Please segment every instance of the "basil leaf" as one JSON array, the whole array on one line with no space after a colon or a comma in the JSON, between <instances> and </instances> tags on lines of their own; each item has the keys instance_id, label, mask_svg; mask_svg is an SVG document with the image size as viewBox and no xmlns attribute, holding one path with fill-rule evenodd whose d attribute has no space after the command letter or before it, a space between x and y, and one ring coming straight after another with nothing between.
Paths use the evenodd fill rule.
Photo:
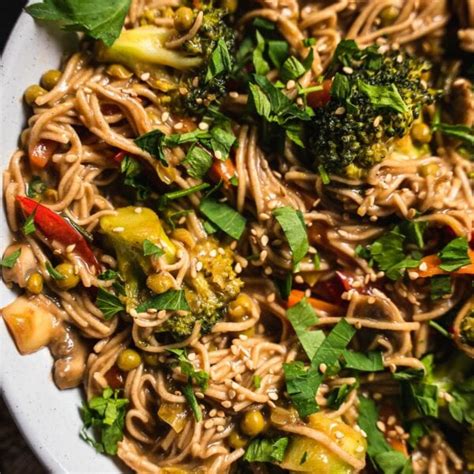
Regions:
<instances>
[{"instance_id":1,"label":"basil leaf","mask_svg":"<svg viewBox=\"0 0 474 474\"><path fill-rule=\"evenodd\" d=\"M288 309L286 314L299 340L309 359L311 361L325 337L323 330L314 330L312 331L309 329L317 323L318 319L314 310L304 297L300 302Z\"/></svg>"},{"instance_id":2,"label":"basil leaf","mask_svg":"<svg viewBox=\"0 0 474 474\"><path fill-rule=\"evenodd\" d=\"M151 188L147 185L143 183L143 177L142 173L143 169L141 163L136 159L127 155L126 155L122 161L120 165L121 171L124 175L124 184L133 188L136 190L137 199L142 201L147 199L151 193Z\"/></svg>"},{"instance_id":3,"label":"basil leaf","mask_svg":"<svg viewBox=\"0 0 474 474\"><path fill-rule=\"evenodd\" d=\"M118 278L119 275L118 272L110 269L108 269L97 276L101 280L113 280L117 278Z\"/></svg>"},{"instance_id":4,"label":"basil leaf","mask_svg":"<svg viewBox=\"0 0 474 474\"><path fill-rule=\"evenodd\" d=\"M103 41L107 46L111 46L120 34L123 25L130 6L130 0L44 0L43 2L34 4L26 7L25 11L36 19L59 22L64 29L76 31L84 32L93 38Z\"/></svg>"},{"instance_id":5,"label":"basil leaf","mask_svg":"<svg viewBox=\"0 0 474 474\"><path fill-rule=\"evenodd\" d=\"M340 406L344 402L351 391L354 387L347 384L344 384L330 391L327 397L328 406L336 411Z\"/></svg>"},{"instance_id":6,"label":"basil leaf","mask_svg":"<svg viewBox=\"0 0 474 474\"><path fill-rule=\"evenodd\" d=\"M451 277L448 275L441 275L437 276L433 276L430 280L430 294L433 301L440 299L444 296L452 293Z\"/></svg>"},{"instance_id":7,"label":"basil leaf","mask_svg":"<svg viewBox=\"0 0 474 474\"><path fill-rule=\"evenodd\" d=\"M212 166L212 157L209 152L208 152L201 147L194 144L189 150L183 162L187 167L187 172L189 176L199 179L203 178Z\"/></svg>"},{"instance_id":8,"label":"basil leaf","mask_svg":"<svg viewBox=\"0 0 474 474\"><path fill-rule=\"evenodd\" d=\"M279 291L280 296L283 300L287 300L289 297L292 287L293 279L293 275L289 272L288 272L284 280L278 279L275 280L275 282Z\"/></svg>"},{"instance_id":9,"label":"basil leaf","mask_svg":"<svg viewBox=\"0 0 474 474\"><path fill-rule=\"evenodd\" d=\"M304 258L308 251L309 247L307 232L306 227L301 212L289 207L282 207L273 210L273 215L278 221L284 232L292 253L293 260L293 264L296 265Z\"/></svg>"},{"instance_id":10,"label":"basil leaf","mask_svg":"<svg viewBox=\"0 0 474 474\"><path fill-rule=\"evenodd\" d=\"M381 371L384 370L384 366L381 352L375 351L361 352L357 352L346 350L342 354L345 362L343 367L346 368L360 371L371 372Z\"/></svg>"},{"instance_id":11,"label":"basil leaf","mask_svg":"<svg viewBox=\"0 0 474 474\"><path fill-rule=\"evenodd\" d=\"M203 370L195 370L193 364L188 360L186 352L184 349L169 349L168 352L170 352L177 356L181 372L185 375L190 379L194 380L201 388L205 392L208 386L209 378L209 374Z\"/></svg>"},{"instance_id":12,"label":"basil leaf","mask_svg":"<svg viewBox=\"0 0 474 474\"><path fill-rule=\"evenodd\" d=\"M15 264L21 253L21 247L6 257L2 258L0 261L0 266L11 269Z\"/></svg>"},{"instance_id":13,"label":"basil leaf","mask_svg":"<svg viewBox=\"0 0 474 474\"><path fill-rule=\"evenodd\" d=\"M372 85L358 79L357 86L361 92L367 96L374 107L389 108L397 112L404 114L409 112L409 109L403 100L397 88L393 82L390 86L376 85Z\"/></svg>"},{"instance_id":14,"label":"basil leaf","mask_svg":"<svg viewBox=\"0 0 474 474\"><path fill-rule=\"evenodd\" d=\"M458 237L447 244L438 254L441 261L439 268L445 271L452 272L464 266L469 265L471 261L468 253L469 245L465 237Z\"/></svg>"},{"instance_id":15,"label":"basil leaf","mask_svg":"<svg viewBox=\"0 0 474 474\"><path fill-rule=\"evenodd\" d=\"M231 207L224 203L222 203L210 198L204 198L201 202L199 209L210 221L231 237L237 240L240 238L245 229L246 223L246 219Z\"/></svg>"},{"instance_id":16,"label":"basil leaf","mask_svg":"<svg viewBox=\"0 0 474 474\"><path fill-rule=\"evenodd\" d=\"M64 280L66 277L55 269L52 266L50 262L46 262L46 269L51 277L55 280Z\"/></svg>"},{"instance_id":17,"label":"basil leaf","mask_svg":"<svg viewBox=\"0 0 474 474\"><path fill-rule=\"evenodd\" d=\"M125 310L125 306L124 306L119 298L113 294L99 287L98 290L96 302L96 306L100 309L104 316L104 320L109 320L115 315L120 312Z\"/></svg>"},{"instance_id":18,"label":"basil leaf","mask_svg":"<svg viewBox=\"0 0 474 474\"><path fill-rule=\"evenodd\" d=\"M203 130L197 129L193 131L180 134L175 134L169 135L163 138L163 145L169 147L174 147L179 146L186 143L192 143L211 138L210 137L210 132L207 130Z\"/></svg>"},{"instance_id":19,"label":"basil leaf","mask_svg":"<svg viewBox=\"0 0 474 474\"><path fill-rule=\"evenodd\" d=\"M269 40L267 43L268 56L276 69L280 69L282 65L288 56L289 52L289 46L286 41L278 40Z\"/></svg>"},{"instance_id":20,"label":"basil leaf","mask_svg":"<svg viewBox=\"0 0 474 474\"><path fill-rule=\"evenodd\" d=\"M168 166L163 150L163 146L165 137L164 133L157 129L149 132L135 139L134 143L142 149L147 152L154 157L159 159L165 166Z\"/></svg>"},{"instance_id":21,"label":"basil leaf","mask_svg":"<svg viewBox=\"0 0 474 474\"><path fill-rule=\"evenodd\" d=\"M435 385L423 383L402 382L401 386L402 390L402 395L407 406L416 408L419 413L424 416L429 416L438 417L438 387Z\"/></svg>"},{"instance_id":22,"label":"basil leaf","mask_svg":"<svg viewBox=\"0 0 474 474\"><path fill-rule=\"evenodd\" d=\"M230 151L232 147L236 141L236 138L230 126L230 122L227 121L222 124L212 127L210 131L210 146L214 153L216 157L221 160L224 160L228 158Z\"/></svg>"},{"instance_id":23,"label":"basil leaf","mask_svg":"<svg viewBox=\"0 0 474 474\"><path fill-rule=\"evenodd\" d=\"M451 416L460 423L465 423L471 425L474 423L474 377L470 377L470 378L456 385L451 392L453 399L448 405Z\"/></svg>"},{"instance_id":24,"label":"basil leaf","mask_svg":"<svg viewBox=\"0 0 474 474\"><path fill-rule=\"evenodd\" d=\"M243 459L249 462L267 462L278 463L283 461L289 442L289 437L281 437L275 439L259 438L252 440L246 449Z\"/></svg>"},{"instance_id":25,"label":"basil leaf","mask_svg":"<svg viewBox=\"0 0 474 474\"><path fill-rule=\"evenodd\" d=\"M217 76L232 69L232 59L228 50L225 42L223 39L219 39L215 48L211 54L205 78L205 81L208 82Z\"/></svg>"},{"instance_id":26,"label":"basil leaf","mask_svg":"<svg viewBox=\"0 0 474 474\"><path fill-rule=\"evenodd\" d=\"M307 70L303 64L294 56L290 56L283 64L280 73L281 78L283 82L288 82L289 80L293 80L297 79L303 75Z\"/></svg>"},{"instance_id":27,"label":"basil leaf","mask_svg":"<svg viewBox=\"0 0 474 474\"><path fill-rule=\"evenodd\" d=\"M158 246L146 238L143 242L143 252L144 256L149 256L154 255L160 257L158 256L164 255L165 252Z\"/></svg>"},{"instance_id":28,"label":"basil leaf","mask_svg":"<svg viewBox=\"0 0 474 474\"><path fill-rule=\"evenodd\" d=\"M150 309L165 310L180 311L178 310L186 311L190 311L189 305L186 299L184 290L170 290L166 292L155 296L147 300L139 305L136 309L137 312L144 312Z\"/></svg>"}]
</instances>

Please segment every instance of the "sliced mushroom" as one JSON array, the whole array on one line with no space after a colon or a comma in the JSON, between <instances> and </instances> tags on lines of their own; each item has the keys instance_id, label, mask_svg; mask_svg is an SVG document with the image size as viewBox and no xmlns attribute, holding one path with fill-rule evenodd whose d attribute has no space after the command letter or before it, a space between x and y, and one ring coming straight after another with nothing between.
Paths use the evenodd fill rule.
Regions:
<instances>
[{"instance_id":1,"label":"sliced mushroom","mask_svg":"<svg viewBox=\"0 0 474 474\"><path fill-rule=\"evenodd\" d=\"M16 243L9 246L5 251L4 258L10 256L14 251L20 250L20 254L12 268L3 267L3 278L6 283L15 283L24 288L31 273L37 270L38 263L31 248L28 244L20 244Z\"/></svg>"}]
</instances>

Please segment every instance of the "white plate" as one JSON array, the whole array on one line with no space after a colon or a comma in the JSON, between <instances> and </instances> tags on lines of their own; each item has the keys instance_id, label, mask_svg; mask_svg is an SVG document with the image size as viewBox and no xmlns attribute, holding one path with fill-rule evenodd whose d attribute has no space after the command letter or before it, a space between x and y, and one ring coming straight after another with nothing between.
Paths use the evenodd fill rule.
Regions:
<instances>
[{"instance_id":1,"label":"white plate","mask_svg":"<svg viewBox=\"0 0 474 474\"><path fill-rule=\"evenodd\" d=\"M118 473L125 469L110 458L96 453L94 449L79 438L81 424L78 409L83 399L79 390L58 391L51 378L52 359L47 349L28 356L19 355L3 321L0 321L0 391L24 436L38 457L49 471L56 473ZM35 23L29 15L23 12L11 35L2 59L0 146L0 164L2 171L8 164L10 157L17 147L18 137L25 125L27 114L21 95L27 86L38 82L42 72L50 68L57 68L66 49L74 44L73 37ZM0 255L10 238L3 210L0 214ZM0 307L6 306L15 296L0 281Z\"/></svg>"}]
</instances>

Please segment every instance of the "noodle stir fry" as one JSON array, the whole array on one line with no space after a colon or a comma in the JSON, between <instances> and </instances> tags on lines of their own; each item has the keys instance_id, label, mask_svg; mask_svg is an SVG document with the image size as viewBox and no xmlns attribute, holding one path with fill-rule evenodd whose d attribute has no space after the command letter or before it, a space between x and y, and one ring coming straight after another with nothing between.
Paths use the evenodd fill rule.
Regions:
<instances>
[{"instance_id":1,"label":"noodle stir fry","mask_svg":"<svg viewBox=\"0 0 474 474\"><path fill-rule=\"evenodd\" d=\"M28 354L47 346L54 358L53 379L60 389L84 387L82 438L103 453L116 456L137 473L436 473L471 472L474 468L474 193L474 95L473 91L474 3L469 0L312 0L193 1L171 0L58 1L34 4L26 9L36 20L53 21L80 33L80 46L58 70L48 71L24 93L31 114L2 180L6 215L15 238L1 258L4 282L20 290L18 298L0 311L21 354Z\"/></svg>"}]
</instances>

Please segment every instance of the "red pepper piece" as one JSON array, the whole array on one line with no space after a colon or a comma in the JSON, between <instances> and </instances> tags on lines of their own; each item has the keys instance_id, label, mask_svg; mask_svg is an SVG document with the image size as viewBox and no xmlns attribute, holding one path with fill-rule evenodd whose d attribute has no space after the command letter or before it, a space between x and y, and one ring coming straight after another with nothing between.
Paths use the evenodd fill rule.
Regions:
<instances>
[{"instance_id":1,"label":"red pepper piece","mask_svg":"<svg viewBox=\"0 0 474 474\"><path fill-rule=\"evenodd\" d=\"M236 171L233 163L231 159L227 158L226 160L222 160L215 158L211 167L209 171L209 176L212 181L216 182L223 181L225 187L229 187L231 184L231 179L236 175Z\"/></svg>"},{"instance_id":2,"label":"red pepper piece","mask_svg":"<svg viewBox=\"0 0 474 474\"><path fill-rule=\"evenodd\" d=\"M118 152L111 158L114 160L114 161L120 164L123 160L127 154L127 152L122 150Z\"/></svg>"},{"instance_id":3,"label":"red pepper piece","mask_svg":"<svg viewBox=\"0 0 474 474\"><path fill-rule=\"evenodd\" d=\"M34 213L34 223L48 240L55 240L66 246L75 245L74 252L81 257L86 264L100 272L101 267L94 254L86 241L79 231L78 231L62 217L53 211L34 200L24 196L17 196L17 201L19 202L24 213L28 216Z\"/></svg>"},{"instance_id":4,"label":"red pepper piece","mask_svg":"<svg viewBox=\"0 0 474 474\"><path fill-rule=\"evenodd\" d=\"M324 107L328 103L331 98L330 92L332 85L332 80L324 80L322 84L322 89L317 91L309 92L306 97L307 99L307 103L311 108L315 108ZM317 85L313 84L308 87Z\"/></svg>"}]
</instances>

